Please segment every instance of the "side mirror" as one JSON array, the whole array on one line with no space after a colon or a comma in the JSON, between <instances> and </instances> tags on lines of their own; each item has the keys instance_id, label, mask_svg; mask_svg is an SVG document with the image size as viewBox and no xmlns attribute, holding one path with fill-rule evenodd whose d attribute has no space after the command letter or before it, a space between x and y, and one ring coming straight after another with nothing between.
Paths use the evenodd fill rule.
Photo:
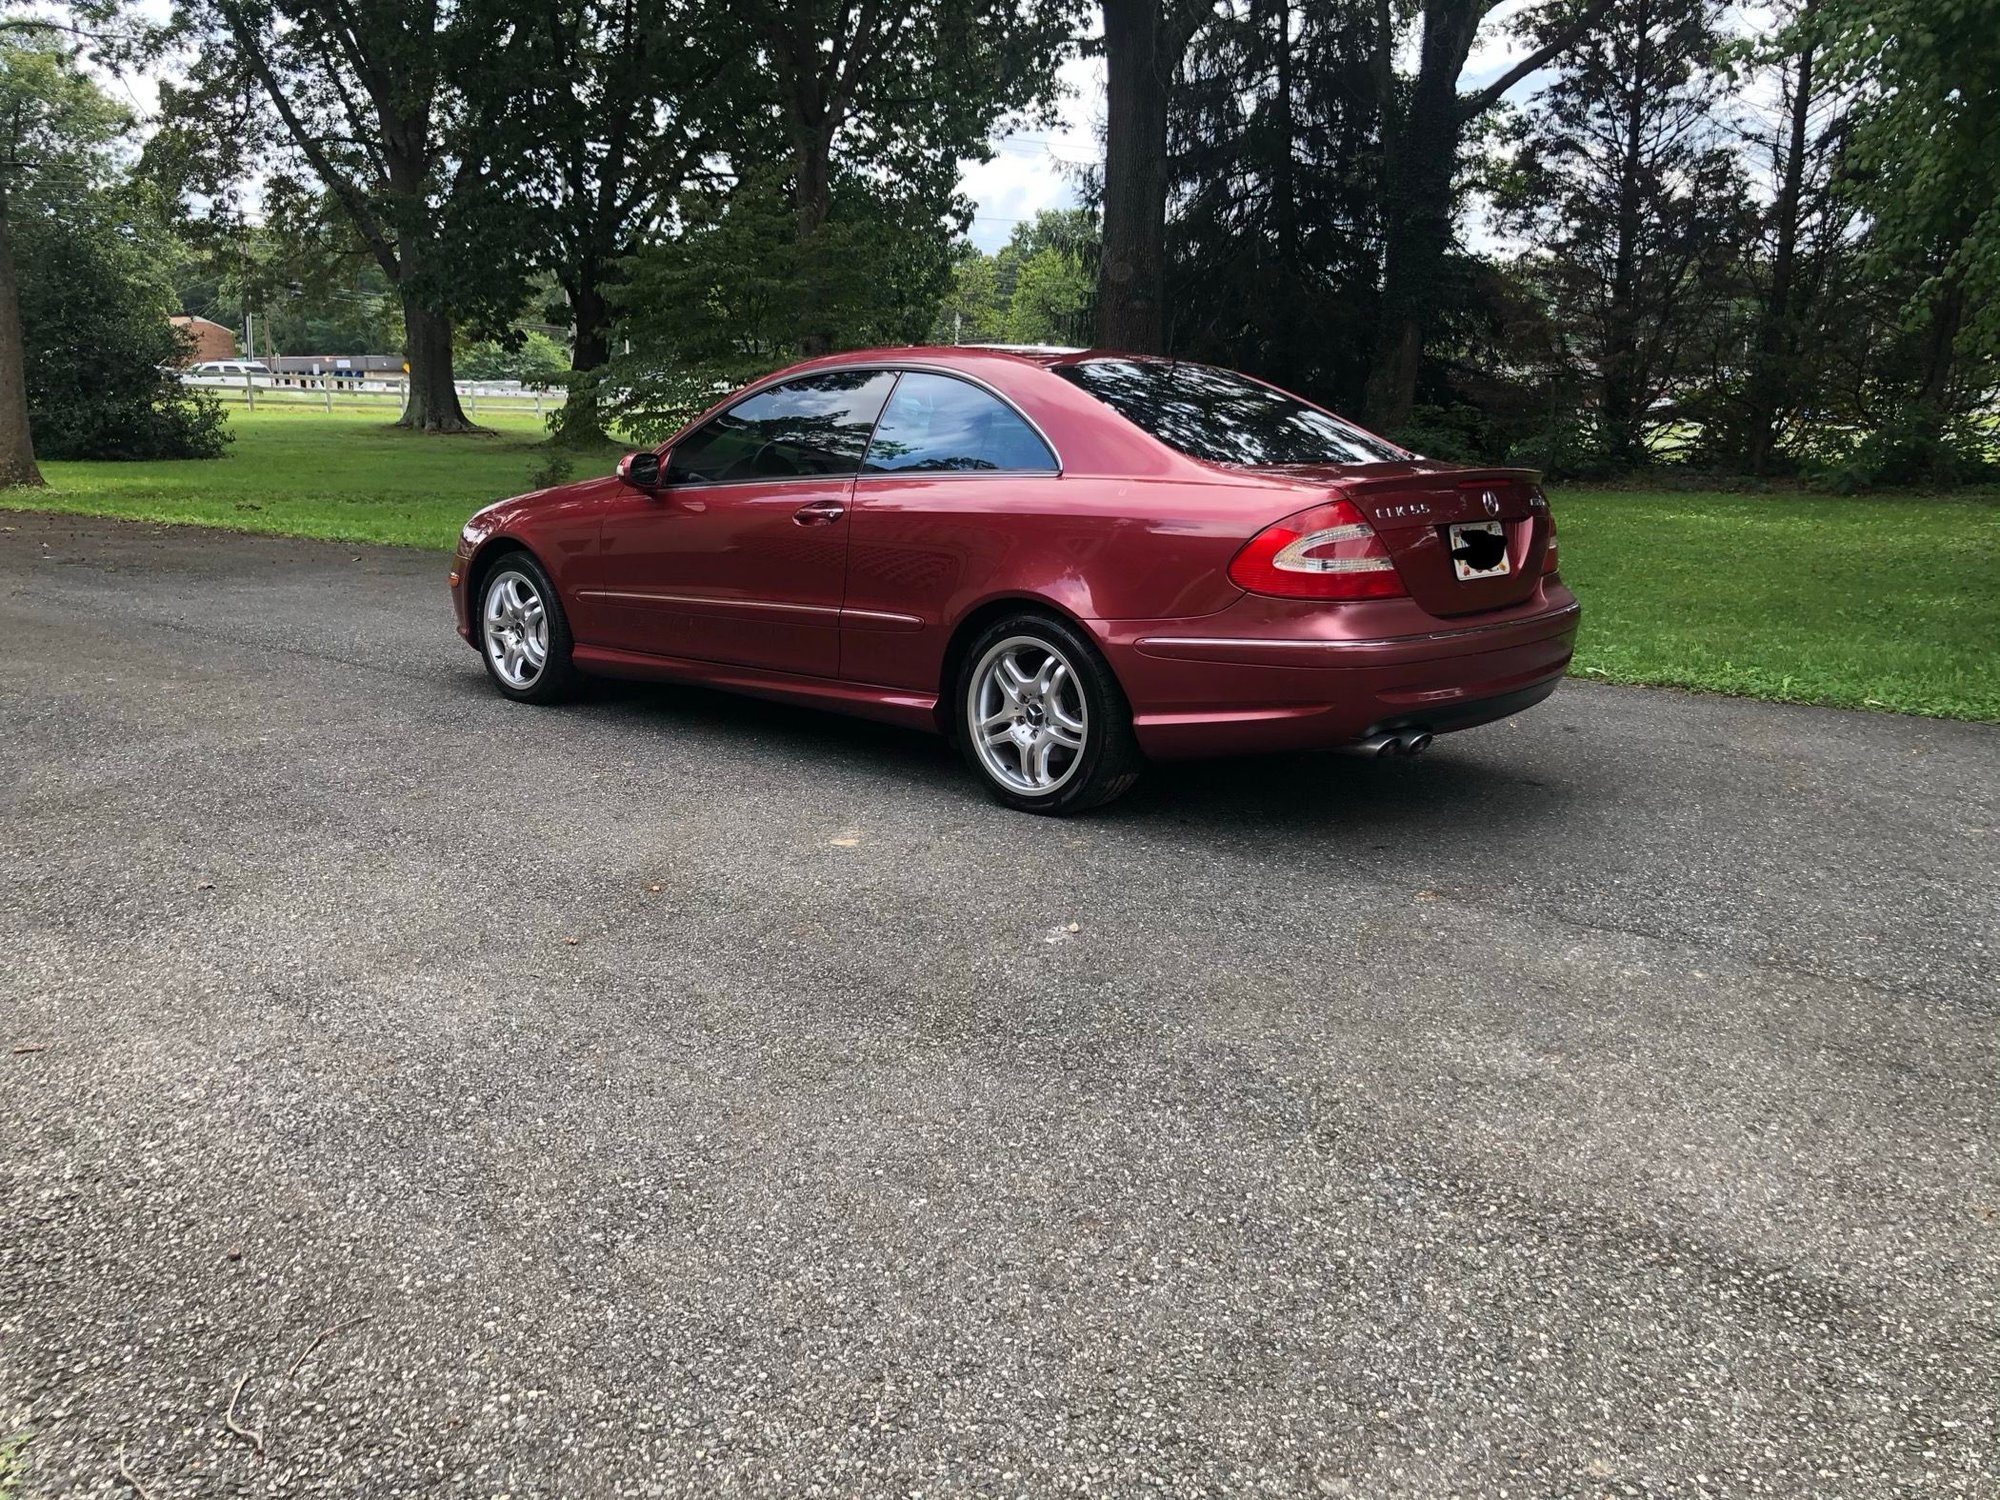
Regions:
<instances>
[{"instance_id":1,"label":"side mirror","mask_svg":"<svg viewBox=\"0 0 2000 1500\"><path fill-rule=\"evenodd\" d=\"M659 488L663 480L663 465L660 455L650 450L627 454L619 460L616 470L617 477L627 484L642 490L651 491Z\"/></svg>"}]
</instances>

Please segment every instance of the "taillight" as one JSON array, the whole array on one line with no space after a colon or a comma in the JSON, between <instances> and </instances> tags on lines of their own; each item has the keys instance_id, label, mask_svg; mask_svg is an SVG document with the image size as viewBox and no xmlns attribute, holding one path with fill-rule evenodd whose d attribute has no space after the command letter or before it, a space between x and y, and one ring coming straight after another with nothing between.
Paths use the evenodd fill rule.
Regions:
<instances>
[{"instance_id":1,"label":"taillight","mask_svg":"<svg viewBox=\"0 0 2000 1500\"><path fill-rule=\"evenodd\" d=\"M1380 537L1349 501L1340 500L1297 513L1263 530L1240 550L1228 568L1231 581L1248 592L1292 598L1344 600L1399 597L1407 592Z\"/></svg>"},{"instance_id":2,"label":"taillight","mask_svg":"<svg viewBox=\"0 0 2000 1500\"><path fill-rule=\"evenodd\" d=\"M1555 574L1558 570L1558 550L1555 520L1552 512L1544 511L1545 529L1545 546L1541 571L1545 575Z\"/></svg>"}]
</instances>

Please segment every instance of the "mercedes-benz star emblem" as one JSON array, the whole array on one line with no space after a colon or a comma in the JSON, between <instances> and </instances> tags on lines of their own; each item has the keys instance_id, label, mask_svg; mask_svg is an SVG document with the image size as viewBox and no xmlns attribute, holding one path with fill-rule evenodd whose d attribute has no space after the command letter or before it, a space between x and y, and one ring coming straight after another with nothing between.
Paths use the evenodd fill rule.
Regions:
<instances>
[{"instance_id":1,"label":"mercedes-benz star emblem","mask_svg":"<svg viewBox=\"0 0 2000 1500\"><path fill-rule=\"evenodd\" d=\"M1501 508L1501 503L1497 495L1489 490L1482 493L1482 504L1488 516L1497 516Z\"/></svg>"}]
</instances>

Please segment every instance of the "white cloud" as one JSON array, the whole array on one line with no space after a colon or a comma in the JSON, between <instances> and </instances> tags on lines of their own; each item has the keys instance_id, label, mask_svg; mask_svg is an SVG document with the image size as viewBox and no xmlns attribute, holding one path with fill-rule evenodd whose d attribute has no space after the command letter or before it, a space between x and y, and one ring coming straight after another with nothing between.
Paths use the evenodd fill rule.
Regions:
<instances>
[{"instance_id":1,"label":"white cloud","mask_svg":"<svg viewBox=\"0 0 2000 1500\"><path fill-rule=\"evenodd\" d=\"M1072 58L1058 73L1065 90L1054 126L1023 126L1009 135L996 130L993 158L988 162L962 161L959 188L977 207L968 238L980 249L990 253L1005 243L1017 223L1031 219L1042 210L1075 206L1079 200L1075 180L1077 170L1100 162L1104 100L1103 61Z\"/></svg>"}]
</instances>

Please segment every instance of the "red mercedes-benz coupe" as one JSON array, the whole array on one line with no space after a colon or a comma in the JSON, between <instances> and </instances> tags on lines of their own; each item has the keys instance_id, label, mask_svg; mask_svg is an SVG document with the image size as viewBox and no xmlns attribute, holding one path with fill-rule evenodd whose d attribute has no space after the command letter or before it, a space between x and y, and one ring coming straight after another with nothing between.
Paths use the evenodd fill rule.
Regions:
<instances>
[{"instance_id":1,"label":"red mercedes-benz coupe","mask_svg":"<svg viewBox=\"0 0 2000 1500\"><path fill-rule=\"evenodd\" d=\"M584 673L700 682L947 733L996 798L1028 812L1072 813L1118 795L1146 759L1333 747L1412 754L1438 734L1496 720L1548 697L1570 661L1580 606L1558 579L1554 524L1533 472L1429 463L1277 388L1213 366L1111 353L950 347L873 350L818 359L780 371L728 398L656 450L628 455L613 476L535 492L485 507L464 528L451 581L458 626L504 695L536 704L561 698Z\"/></svg>"}]
</instances>

